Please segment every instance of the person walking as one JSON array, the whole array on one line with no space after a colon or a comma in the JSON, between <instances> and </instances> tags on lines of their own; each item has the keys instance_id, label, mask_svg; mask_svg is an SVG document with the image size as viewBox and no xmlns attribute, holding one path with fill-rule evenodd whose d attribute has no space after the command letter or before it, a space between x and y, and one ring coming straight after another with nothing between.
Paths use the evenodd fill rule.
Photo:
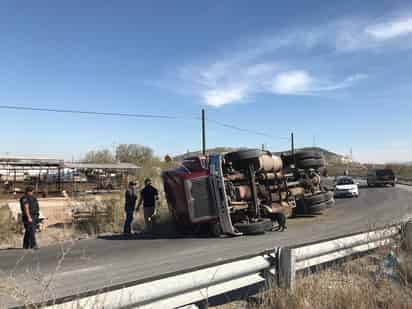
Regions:
<instances>
[{"instance_id":1,"label":"person walking","mask_svg":"<svg viewBox=\"0 0 412 309\"><path fill-rule=\"evenodd\" d=\"M143 207L145 226L145 231L150 232L152 229L152 217L155 213L156 206L156 202L158 199L158 190L152 186L152 182L150 178L146 178L144 184L145 182L145 187L141 190L140 195L139 201L137 207L138 212L142 203L143 203Z\"/></svg>"},{"instance_id":2,"label":"person walking","mask_svg":"<svg viewBox=\"0 0 412 309\"><path fill-rule=\"evenodd\" d=\"M36 241L36 235L35 237L39 216L40 211L38 202L37 198L33 194L33 188L29 186L25 189L25 193L20 199L20 204L22 215L22 219L25 230L23 241L23 249L39 249Z\"/></svg>"},{"instance_id":3,"label":"person walking","mask_svg":"<svg viewBox=\"0 0 412 309\"><path fill-rule=\"evenodd\" d=\"M135 210L136 202L137 198L136 189L136 183L132 181L129 184L128 188L125 193L125 210L126 216L123 231L125 235L130 235L132 230L131 226L133 221L133 214Z\"/></svg>"}]
</instances>

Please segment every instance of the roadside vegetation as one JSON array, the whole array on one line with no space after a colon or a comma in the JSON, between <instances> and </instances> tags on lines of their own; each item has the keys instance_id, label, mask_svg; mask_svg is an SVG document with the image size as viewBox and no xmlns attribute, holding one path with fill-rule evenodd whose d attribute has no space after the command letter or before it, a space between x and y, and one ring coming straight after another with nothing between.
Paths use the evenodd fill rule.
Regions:
<instances>
[{"instance_id":1,"label":"roadside vegetation","mask_svg":"<svg viewBox=\"0 0 412 309\"><path fill-rule=\"evenodd\" d=\"M293 291L278 287L274 287L257 295L242 301L238 301L215 307L221 309L243 308L252 309L355 309L369 309L380 308L384 309L395 308L412 308L412 253L402 250L398 247L382 248L370 255L355 259L343 264L339 264L318 272L298 277L295 290Z\"/></svg>"}]
</instances>

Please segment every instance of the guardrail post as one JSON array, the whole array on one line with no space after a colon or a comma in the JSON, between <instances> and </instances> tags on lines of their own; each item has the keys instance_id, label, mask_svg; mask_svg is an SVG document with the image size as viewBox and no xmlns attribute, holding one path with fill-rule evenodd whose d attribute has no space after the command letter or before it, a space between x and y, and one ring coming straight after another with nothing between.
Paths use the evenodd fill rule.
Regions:
<instances>
[{"instance_id":1,"label":"guardrail post","mask_svg":"<svg viewBox=\"0 0 412 309\"><path fill-rule=\"evenodd\" d=\"M404 225L403 232L403 237L405 246L407 251L412 251L412 222L410 221Z\"/></svg>"},{"instance_id":2,"label":"guardrail post","mask_svg":"<svg viewBox=\"0 0 412 309\"><path fill-rule=\"evenodd\" d=\"M295 285L295 274L296 276L295 265L296 259L294 254L293 249L285 247L287 248L280 248L278 269L279 277L279 284L281 287L288 288L293 290Z\"/></svg>"}]
</instances>

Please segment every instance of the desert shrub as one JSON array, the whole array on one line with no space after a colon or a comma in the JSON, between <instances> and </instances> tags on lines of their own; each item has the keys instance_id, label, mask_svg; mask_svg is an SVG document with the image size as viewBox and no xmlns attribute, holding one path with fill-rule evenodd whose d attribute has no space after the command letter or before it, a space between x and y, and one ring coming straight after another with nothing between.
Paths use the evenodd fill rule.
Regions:
<instances>
[{"instance_id":1,"label":"desert shrub","mask_svg":"<svg viewBox=\"0 0 412 309\"><path fill-rule=\"evenodd\" d=\"M93 197L81 198L76 201L77 205L74 210L74 226L76 231L89 234L97 234L107 232L119 232L123 217L122 199L117 195L113 195L106 198L97 199Z\"/></svg>"},{"instance_id":2,"label":"desert shrub","mask_svg":"<svg viewBox=\"0 0 412 309\"><path fill-rule=\"evenodd\" d=\"M13 219L12 214L8 206L6 204L4 205L0 205L0 244L7 243L8 243L13 240L14 236L16 236L19 229L19 224Z\"/></svg>"}]
</instances>

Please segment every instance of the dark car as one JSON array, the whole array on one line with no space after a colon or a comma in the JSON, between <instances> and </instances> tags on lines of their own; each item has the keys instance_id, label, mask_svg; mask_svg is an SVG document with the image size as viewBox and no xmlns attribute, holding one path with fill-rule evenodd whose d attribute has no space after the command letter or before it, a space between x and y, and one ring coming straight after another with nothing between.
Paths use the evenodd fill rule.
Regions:
<instances>
[{"instance_id":1,"label":"dark car","mask_svg":"<svg viewBox=\"0 0 412 309\"><path fill-rule=\"evenodd\" d=\"M396 182L396 178L394 173L393 170L389 169L377 169L375 170L369 170L367 174L367 185L370 186L381 186L388 185L395 186Z\"/></svg>"}]
</instances>

